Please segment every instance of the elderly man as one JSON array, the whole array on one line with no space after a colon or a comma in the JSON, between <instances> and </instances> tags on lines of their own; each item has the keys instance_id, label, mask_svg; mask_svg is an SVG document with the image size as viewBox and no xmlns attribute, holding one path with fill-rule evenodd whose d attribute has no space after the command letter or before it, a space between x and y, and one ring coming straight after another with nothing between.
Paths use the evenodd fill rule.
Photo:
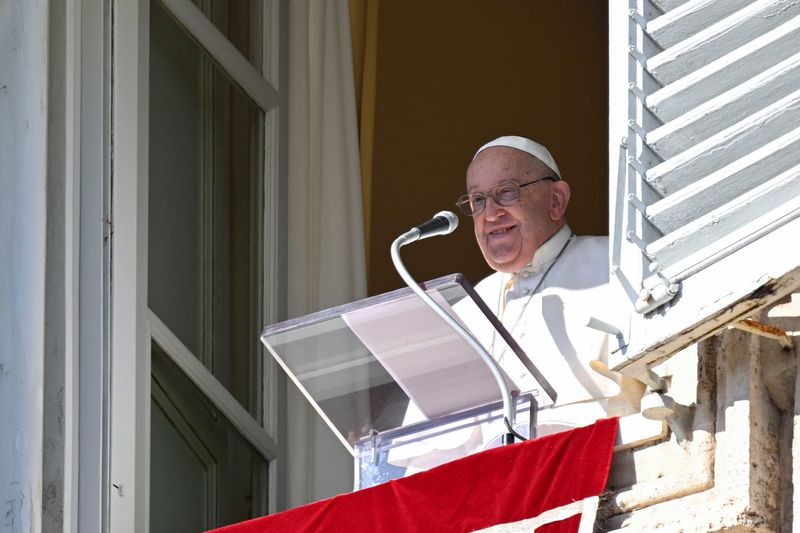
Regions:
<instances>
[{"instance_id":1,"label":"elderly man","mask_svg":"<svg viewBox=\"0 0 800 533\"><path fill-rule=\"evenodd\" d=\"M473 219L476 239L486 261L496 272L477 284L475 289L558 393L556 407L539 412L540 435L592 422L609 414L607 399L619 392L618 384L590 369L590 360L607 360L607 334L586 327L587 316L608 317L608 241L606 237L575 236L567 223L565 216L571 192L549 151L541 145L524 137L506 136L491 141L478 150L467 170L467 193L457 201L459 208ZM531 378L502 340L491 331L478 329L477 336L511 377L526 390Z\"/></svg>"},{"instance_id":2,"label":"elderly man","mask_svg":"<svg viewBox=\"0 0 800 533\"><path fill-rule=\"evenodd\" d=\"M604 377L590 367L590 361L607 360L607 334L586 327L587 317L609 318L608 279L608 238L575 236L567 224L565 216L570 197L570 187L561 177L558 167L547 149L524 137L506 136L487 143L478 150L467 170L467 193L456 202L463 213L473 218L476 239L487 263L496 271L476 286L477 292L557 392L557 401L554 405L541 394L538 399L541 409L537 415L538 436L592 423L599 418L631 412L629 398L636 402L643 391L642 384L621 376ZM391 451L388 461L409 468L408 473L435 465L489 445L496 445L505 428L498 422L454 431ZM453 306L454 311L496 360L521 391L535 390L538 385L526 368L470 299L465 299ZM411 404L403 425L421 420L424 416Z\"/></svg>"}]
</instances>

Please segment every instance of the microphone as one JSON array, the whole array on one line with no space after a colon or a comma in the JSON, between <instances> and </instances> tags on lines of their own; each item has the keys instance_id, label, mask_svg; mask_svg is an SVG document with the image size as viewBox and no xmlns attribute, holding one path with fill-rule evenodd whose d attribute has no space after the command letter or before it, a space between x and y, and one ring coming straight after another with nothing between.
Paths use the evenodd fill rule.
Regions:
<instances>
[{"instance_id":1,"label":"microphone","mask_svg":"<svg viewBox=\"0 0 800 533\"><path fill-rule=\"evenodd\" d=\"M433 236L442 235L446 235L453 232L458 225L458 217L453 213L449 211L441 211L429 220L413 228L407 232L401 237L403 245Z\"/></svg>"},{"instance_id":2,"label":"microphone","mask_svg":"<svg viewBox=\"0 0 800 533\"><path fill-rule=\"evenodd\" d=\"M477 352L491 372L497 383L503 402L504 420L509 431L503 435L503 444L513 443L515 434L513 430L516 414L510 391L504 375L498 364L474 336L446 311L414 280L405 267L400 257L400 249L403 245L432 236L449 234L455 230L458 224L458 218L453 212L443 211L438 213L431 219L413 228L394 240L390 249L392 261L398 273L415 294L419 297L460 336Z\"/></svg>"}]
</instances>

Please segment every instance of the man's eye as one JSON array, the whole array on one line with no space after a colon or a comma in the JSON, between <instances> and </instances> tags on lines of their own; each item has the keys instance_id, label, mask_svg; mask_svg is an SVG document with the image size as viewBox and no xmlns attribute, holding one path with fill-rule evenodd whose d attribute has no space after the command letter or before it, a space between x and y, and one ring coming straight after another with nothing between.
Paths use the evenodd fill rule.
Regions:
<instances>
[{"instance_id":1,"label":"man's eye","mask_svg":"<svg viewBox=\"0 0 800 533\"><path fill-rule=\"evenodd\" d=\"M470 197L470 202L472 206L482 206L485 202L485 196L481 195L475 195Z\"/></svg>"},{"instance_id":2,"label":"man's eye","mask_svg":"<svg viewBox=\"0 0 800 533\"><path fill-rule=\"evenodd\" d=\"M516 187L503 187L496 190L495 196L500 202L507 201L512 201L517 198L518 190Z\"/></svg>"}]
</instances>

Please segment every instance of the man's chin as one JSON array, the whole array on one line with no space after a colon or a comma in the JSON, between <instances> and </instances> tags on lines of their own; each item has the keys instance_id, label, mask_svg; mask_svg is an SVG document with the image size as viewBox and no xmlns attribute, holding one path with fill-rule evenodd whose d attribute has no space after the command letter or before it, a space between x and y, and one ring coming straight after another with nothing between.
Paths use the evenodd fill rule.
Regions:
<instances>
[{"instance_id":1,"label":"man's chin","mask_svg":"<svg viewBox=\"0 0 800 533\"><path fill-rule=\"evenodd\" d=\"M490 267L494 270L498 272L511 274L519 270L525 264L517 265L517 262L511 261L500 262L492 260L488 261Z\"/></svg>"},{"instance_id":2,"label":"man's chin","mask_svg":"<svg viewBox=\"0 0 800 533\"><path fill-rule=\"evenodd\" d=\"M484 254L484 257L491 268L498 272L507 273L511 274L519 271L532 260L532 253L530 257L523 257L524 250L517 251L509 250L509 253L489 254Z\"/></svg>"}]
</instances>

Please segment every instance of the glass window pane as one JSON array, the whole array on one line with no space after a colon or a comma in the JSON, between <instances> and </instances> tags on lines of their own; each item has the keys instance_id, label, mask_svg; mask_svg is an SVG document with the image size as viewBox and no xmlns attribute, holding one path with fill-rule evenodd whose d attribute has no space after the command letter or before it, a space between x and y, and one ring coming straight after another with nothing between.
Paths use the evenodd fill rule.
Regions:
<instances>
[{"instance_id":1,"label":"glass window pane","mask_svg":"<svg viewBox=\"0 0 800 533\"><path fill-rule=\"evenodd\" d=\"M213 462L204 461L208 453L198 453L193 447L202 443L191 443L193 439L191 433L179 431L173 421L177 417L168 415L159 403L153 399L151 413L151 432L152 436L151 463L151 493L158 496L151 505L150 526L151 531L202 531L211 528L213 515L209 506L213 486L214 468ZM174 512L179 509L185 512Z\"/></svg>"},{"instance_id":2,"label":"glass window pane","mask_svg":"<svg viewBox=\"0 0 800 533\"><path fill-rule=\"evenodd\" d=\"M261 325L260 254L262 200L261 159L262 112L221 71L157 2L152 2L151 17L149 233L149 306L180 340L193 352L255 417L259 418L258 383L262 354L258 337Z\"/></svg>"},{"instance_id":3,"label":"glass window pane","mask_svg":"<svg viewBox=\"0 0 800 533\"><path fill-rule=\"evenodd\" d=\"M229 421L202 393L169 358L156 343L152 343L151 480L151 531L200 531L249 519L267 514L267 462L238 432Z\"/></svg>"},{"instance_id":4,"label":"glass window pane","mask_svg":"<svg viewBox=\"0 0 800 533\"><path fill-rule=\"evenodd\" d=\"M198 227L201 215L203 193L202 188L201 127L202 87L200 80L203 64L201 52L177 27L156 2L151 7L150 113L149 188L149 305L191 351L200 356L203 352L203 333L201 296L202 274L202 233Z\"/></svg>"}]
</instances>

